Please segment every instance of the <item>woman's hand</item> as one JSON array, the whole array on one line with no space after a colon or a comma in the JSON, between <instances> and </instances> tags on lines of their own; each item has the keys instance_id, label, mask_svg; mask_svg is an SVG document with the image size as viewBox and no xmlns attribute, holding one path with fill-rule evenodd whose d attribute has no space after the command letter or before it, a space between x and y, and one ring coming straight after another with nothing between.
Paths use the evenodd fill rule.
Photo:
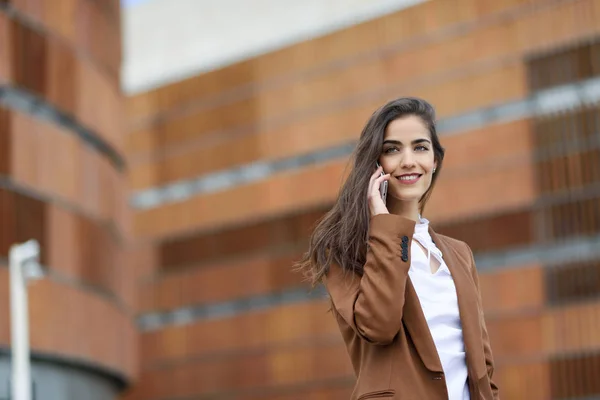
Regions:
<instances>
[{"instance_id":1,"label":"woman's hand","mask_svg":"<svg viewBox=\"0 0 600 400\"><path fill-rule=\"evenodd\" d=\"M368 194L368 200L370 212L372 217L379 214L390 214L384 202L381 197L380 186L384 181L388 181L391 175L387 174L380 176L383 167L379 166L373 174L370 179Z\"/></svg>"}]
</instances>

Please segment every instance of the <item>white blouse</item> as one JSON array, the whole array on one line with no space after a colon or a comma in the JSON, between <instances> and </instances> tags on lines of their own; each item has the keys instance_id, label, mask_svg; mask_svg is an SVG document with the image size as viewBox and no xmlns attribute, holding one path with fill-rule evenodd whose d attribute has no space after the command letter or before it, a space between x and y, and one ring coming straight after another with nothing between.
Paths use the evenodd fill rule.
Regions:
<instances>
[{"instance_id":1,"label":"white blouse","mask_svg":"<svg viewBox=\"0 0 600 400\"><path fill-rule=\"evenodd\" d=\"M470 400L469 390L467 382L467 370L463 337L455 286L453 279L440 251L434 244L428 231L429 221L421 217L416 225L411 248L411 264L409 270L409 276L417 294L441 362L445 376L449 400ZM431 274L430 259L433 255L440 263L440 267L435 273ZM423 249L428 249L426 253Z\"/></svg>"}]
</instances>

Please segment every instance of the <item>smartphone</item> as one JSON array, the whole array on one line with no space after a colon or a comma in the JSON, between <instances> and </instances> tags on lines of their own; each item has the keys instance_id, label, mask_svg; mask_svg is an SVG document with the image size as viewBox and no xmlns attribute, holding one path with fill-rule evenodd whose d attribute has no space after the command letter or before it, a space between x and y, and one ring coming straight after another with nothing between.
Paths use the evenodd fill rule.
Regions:
<instances>
[{"instance_id":1,"label":"smartphone","mask_svg":"<svg viewBox=\"0 0 600 400\"><path fill-rule=\"evenodd\" d=\"M386 202L388 185L388 181L386 180L381 183L379 188L381 196L382 199L385 204ZM385 174L382 168L381 174L380 176L386 175ZM380 164L377 162L376 164L378 169L380 166Z\"/></svg>"}]
</instances>

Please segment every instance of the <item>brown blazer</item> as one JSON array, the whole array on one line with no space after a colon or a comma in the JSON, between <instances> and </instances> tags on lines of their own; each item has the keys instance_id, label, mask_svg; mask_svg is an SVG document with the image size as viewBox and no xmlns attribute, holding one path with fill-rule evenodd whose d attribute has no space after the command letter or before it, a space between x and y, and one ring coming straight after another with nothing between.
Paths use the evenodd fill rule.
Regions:
<instances>
[{"instance_id":1,"label":"brown blazer","mask_svg":"<svg viewBox=\"0 0 600 400\"><path fill-rule=\"evenodd\" d=\"M447 391L441 363L416 293L408 275L410 264L410 247L416 222L394 215L383 214L372 217L369 230L367 257L362 276L349 272L345 273L338 265L332 265L325 279L325 285L332 301L332 311L335 316L348 351L357 379L351 399L356 400L376 399L427 400L448 399ZM471 400L487 400L498 399L498 389L493 380L494 365L482 309L476 269L471 250L465 243L436 233L430 227L430 234L435 244L441 251L455 283L465 346Z\"/></svg>"}]
</instances>

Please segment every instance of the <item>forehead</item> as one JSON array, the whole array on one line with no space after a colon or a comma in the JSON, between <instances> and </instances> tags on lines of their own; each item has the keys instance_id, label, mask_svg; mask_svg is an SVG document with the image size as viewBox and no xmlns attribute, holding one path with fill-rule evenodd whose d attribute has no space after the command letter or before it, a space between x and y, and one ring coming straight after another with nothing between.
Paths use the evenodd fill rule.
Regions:
<instances>
[{"instance_id":1,"label":"forehead","mask_svg":"<svg viewBox=\"0 0 600 400\"><path fill-rule=\"evenodd\" d=\"M389 123L386 129L384 139L395 139L401 141L409 140L410 141L419 138L429 138L430 134L426 125L420 117L412 115L396 119Z\"/></svg>"}]
</instances>

